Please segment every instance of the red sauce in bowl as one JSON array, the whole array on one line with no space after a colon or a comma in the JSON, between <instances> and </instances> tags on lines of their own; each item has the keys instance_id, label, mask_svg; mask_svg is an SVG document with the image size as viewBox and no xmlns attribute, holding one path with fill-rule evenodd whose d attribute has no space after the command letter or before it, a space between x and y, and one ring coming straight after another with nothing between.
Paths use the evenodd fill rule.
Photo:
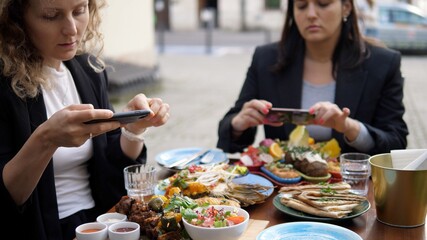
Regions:
<instances>
[{"instance_id":1,"label":"red sauce in bowl","mask_svg":"<svg viewBox=\"0 0 427 240\"><path fill-rule=\"evenodd\" d=\"M124 227L122 228L118 228L113 231L117 232L129 232L134 230L137 228L128 227Z\"/></svg>"}]
</instances>

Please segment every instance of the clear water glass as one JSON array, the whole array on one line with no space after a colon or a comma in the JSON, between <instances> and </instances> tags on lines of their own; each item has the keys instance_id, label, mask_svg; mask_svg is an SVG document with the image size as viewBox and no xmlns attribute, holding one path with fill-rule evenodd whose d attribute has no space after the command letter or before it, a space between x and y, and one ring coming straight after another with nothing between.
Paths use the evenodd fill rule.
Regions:
<instances>
[{"instance_id":1,"label":"clear water glass","mask_svg":"<svg viewBox=\"0 0 427 240\"><path fill-rule=\"evenodd\" d=\"M351 187L350 193L351 192L358 195L366 196L368 192L369 183L369 179L371 172L370 165L369 161L370 155L362 153L345 153L340 155L340 164L342 179L342 181L348 183Z\"/></svg>"},{"instance_id":2,"label":"clear water glass","mask_svg":"<svg viewBox=\"0 0 427 240\"><path fill-rule=\"evenodd\" d=\"M157 170L156 170L155 166L148 164L138 164L132 165L124 168L124 173L125 187L127 190L127 194L129 197L142 202L154 195L154 191L156 183L156 174Z\"/></svg>"}]
</instances>

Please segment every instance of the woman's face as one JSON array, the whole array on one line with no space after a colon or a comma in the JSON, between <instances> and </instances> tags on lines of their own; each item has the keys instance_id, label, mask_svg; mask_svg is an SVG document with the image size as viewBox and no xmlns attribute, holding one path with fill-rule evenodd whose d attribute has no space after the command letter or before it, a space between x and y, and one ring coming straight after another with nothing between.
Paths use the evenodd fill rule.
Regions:
<instances>
[{"instance_id":1,"label":"woman's face","mask_svg":"<svg viewBox=\"0 0 427 240\"><path fill-rule=\"evenodd\" d=\"M37 48L44 59L44 64L55 68L59 68L59 64L63 61L68 60L74 57L76 53L81 40L88 25L89 17L88 0L29 0L29 5L24 12L24 19L27 33L33 45Z\"/></svg>"},{"instance_id":2,"label":"woman's face","mask_svg":"<svg viewBox=\"0 0 427 240\"><path fill-rule=\"evenodd\" d=\"M350 1L334 0L294 0L294 4L293 8L294 12L294 19L300 33L307 43L326 42L331 41L335 43L340 34L343 20L343 18L348 16L350 14L351 6Z\"/></svg>"}]
</instances>

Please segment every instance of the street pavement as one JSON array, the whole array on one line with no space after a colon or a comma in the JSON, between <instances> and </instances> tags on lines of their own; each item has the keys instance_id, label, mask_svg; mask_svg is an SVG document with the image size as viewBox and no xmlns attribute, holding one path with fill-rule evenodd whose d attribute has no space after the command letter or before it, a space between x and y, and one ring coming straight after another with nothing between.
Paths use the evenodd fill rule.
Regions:
<instances>
[{"instance_id":1,"label":"street pavement","mask_svg":"<svg viewBox=\"0 0 427 240\"><path fill-rule=\"evenodd\" d=\"M205 35L199 32L198 41L196 36L190 37L187 33L188 43L181 39L186 34L180 35L176 43L167 42L159 55L160 81L155 87L140 90L150 97L159 97L169 104L171 117L167 124L161 127L150 129L146 135L146 144L149 150L148 155L149 162L155 162L155 156L161 152L177 148L200 147L208 147L212 148L216 147L218 122L233 104L237 97L244 80L255 45L262 44L268 39L264 33L242 36L234 37L235 41L227 45L225 41L220 44L210 46L210 53L207 54L205 42L199 39ZM408 148L412 149L427 148L427 106L426 102L427 82L427 56L403 56L402 63L402 73L405 78L404 99L406 110L404 117L409 127ZM264 138L262 128L258 133L256 143ZM234 43L243 39L247 41L240 45ZM253 41L248 41L248 37L252 37ZM271 35L278 37L278 33Z\"/></svg>"}]
</instances>

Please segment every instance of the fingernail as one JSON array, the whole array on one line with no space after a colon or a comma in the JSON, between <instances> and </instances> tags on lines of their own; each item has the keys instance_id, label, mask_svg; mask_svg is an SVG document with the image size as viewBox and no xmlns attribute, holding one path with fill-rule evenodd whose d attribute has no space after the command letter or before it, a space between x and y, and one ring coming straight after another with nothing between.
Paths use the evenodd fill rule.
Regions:
<instances>
[{"instance_id":1,"label":"fingernail","mask_svg":"<svg viewBox=\"0 0 427 240\"><path fill-rule=\"evenodd\" d=\"M310 110L309 108L309 113L312 114L314 114L315 111L312 107Z\"/></svg>"},{"instance_id":2,"label":"fingernail","mask_svg":"<svg viewBox=\"0 0 427 240\"><path fill-rule=\"evenodd\" d=\"M264 114L266 114L270 111L269 110L268 108L264 108L263 111Z\"/></svg>"}]
</instances>

